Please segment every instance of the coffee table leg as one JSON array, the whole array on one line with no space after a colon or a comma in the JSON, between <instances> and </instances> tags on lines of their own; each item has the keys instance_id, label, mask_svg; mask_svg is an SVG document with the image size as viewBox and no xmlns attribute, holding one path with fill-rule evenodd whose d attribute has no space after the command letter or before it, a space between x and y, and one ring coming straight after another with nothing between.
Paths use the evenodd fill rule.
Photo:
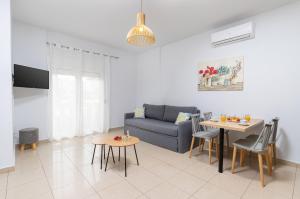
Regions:
<instances>
[{"instance_id":1,"label":"coffee table leg","mask_svg":"<svg viewBox=\"0 0 300 199\"><path fill-rule=\"evenodd\" d=\"M91 163L92 165L94 161L94 157L96 148L96 144L95 143L94 147L92 159Z\"/></svg>"},{"instance_id":2,"label":"coffee table leg","mask_svg":"<svg viewBox=\"0 0 300 199\"><path fill-rule=\"evenodd\" d=\"M103 149L104 153L103 151L104 160L106 158L105 153L106 155L105 151L105 147L106 149L105 145L103 145Z\"/></svg>"},{"instance_id":3,"label":"coffee table leg","mask_svg":"<svg viewBox=\"0 0 300 199\"><path fill-rule=\"evenodd\" d=\"M137 165L139 165L139 162L136 149L136 146L134 145L135 154L137 162Z\"/></svg>"},{"instance_id":4,"label":"coffee table leg","mask_svg":"<svg viewBox=\"0 0 300 199\"><path fill-rule=\"evenodd\" d=\"M125 177L127 177L127 167L126 154L126 146L124 146L124 151L125 165Z\"/></svg>"},{"instance_id":5,"label":"coffee table leg","mask_svg":"<svg viewBox=\"0 0 300 199\"><path fill-rule=\"evenodd\" d=\"M109 158L109 154L110 154L111 147L109 145L109 148L106 161L105 170L106 171L107 170L107 166ZM104 146L104 148L105 148L105 147Z\"/></svg>"},{"instance_id":6,"label":"coffee table leg","mask_svg":"<svg viewBox=\"0 0 300 199\"><path fill-rule=\"evenodd\" d=\"M120 163L120 146L118 150L119 150L118 162L119 161Z\"/></svg>"},{"instance_id":7,"label":"coffee table leg","mask_svg":"<svg viewBox=\"0 0 300 199\"><path fill-rule=\"evenodd\" d=\"M112 156L114 164L115 164L114 153L113 152L113 148L110 146L112 154Z\"/></svg>"},{"instance_id":8,"label":"coffee table leg","mask_svg":"<svg viewBox=\"0 0 300 199\"><path fill-rule=\"evenodd\" d=\"M102 166L103 152L103 146L105 145L101 145L101 153L100 162L101 160L100 164L100 168L102 171Z\"/></svg>"},{"instance_id":9,"label":"coffee table leg","mask_svg":"<svg viewBox=\"0 0 300 199\"><path fill-rule=\"evenodd\" d=\"M218 167L219 165L218 169L219 173L223 173L223 160L224 144L224 128L220 128L219 143L220 144L219 149L219 163Z\"/></svg>"}]
</instances>

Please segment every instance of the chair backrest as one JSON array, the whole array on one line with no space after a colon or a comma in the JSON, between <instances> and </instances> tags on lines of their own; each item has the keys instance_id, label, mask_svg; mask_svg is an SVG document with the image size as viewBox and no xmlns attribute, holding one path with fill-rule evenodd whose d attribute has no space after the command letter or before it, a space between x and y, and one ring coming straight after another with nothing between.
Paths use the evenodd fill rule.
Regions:
<instances>
[{"instance_id":1,"label":"chair backrest","mask_svg":"<svg viewBox=\"0 0 300 199\"><path fill-rule=\"evenodd\" d=\"M270 137L272 133L272 128L271 130L272 124L270 123L267 124L266 123L260 134L253 147L253 150L258 151L263 151L267 149L267 146L269 142Z\"/></svg>"},{"instance_id":2,"label":"chair backrest","mask_svg":"<svg viewBox=\"0 0 300 199\"><path fill-rule=\"evenodd\" d=\"M276 117L272 119L273 123L272 128L272 135L269 141L270 143L274 143L276 142L277 132L279 119L280 118Z\"/></svg>"},{"instance_id":3,"label":"chair backrest","mask_svg":"<svg viewBox=\"0 0 300 199\"><path fill-rule=\"evenodd\" d=\"M192 128L193 134L197 133L197 132L201 131L201 127L200 123L202 120L200 116L200 113L196 114L192 114L191 116L192 120Z\"/></svg>"},{"instance_id":4,"label":"chair backrest","mask_svg":"<svg viewBox=\"0 0 300 199\"><path fill-rule=\"evenodd\" d=\"M205 112L204 114L203 112L204 120L210 120L212 117L212 112Z\"/></svg>"}]
</instances>

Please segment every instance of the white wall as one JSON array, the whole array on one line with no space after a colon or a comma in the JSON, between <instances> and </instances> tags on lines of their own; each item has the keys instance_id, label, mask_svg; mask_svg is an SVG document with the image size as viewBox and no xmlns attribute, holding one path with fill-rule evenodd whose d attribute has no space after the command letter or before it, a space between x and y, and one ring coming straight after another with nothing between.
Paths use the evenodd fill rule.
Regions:
<instances>
[{"instance_id":1,"label":"white wall","mask_svg":"<svg viewBox=\"0 0 300 199\"><path fill-rule=\"evenodd\" d=\"M25 88L19 88L15 87L17 88L13 88L14 94L14 126L15 142L18 143L18 131L23 128L31 127L35 127L39 128L40 134L40 140L48 139L48 101L48 90L41 89ZM48 70L46 55L47 52L45 43L47 39L47 34L43 29L31 26L16 22L13 22L12 32L13 56L13 63L37 68L41 69Z\"/></svg>"},{"instance_id":2,"label":"white wall","mask_svg":"<svg viewBox=\"0 0 300 199\"><path fill-rule=\"evenodd\" d=\"M160 48L156 48L151 50L146 53L140 55L137 60L137 91L138 95L136 96L137 104L141 105L144 103L149 103L160 104L162 103L161 82L161 77L160 54Z\"/></svg>"},{"instance_id":3,"label":"white wall","mask_svg":"<svg viewBox=\"0 0 300 199\"><path fill-rule=\"evenodd\" d=\"M129 53L93 42L88 41L60 33L54 32L50 32L44 29L26 24L19 21L14 21L13 26L13 63L20 64L43 69L48 70L47 61L47 56L46 41L54 42L89 50L94 50L121 57L117 60L112 60L111 65L111 103L110 126L111 128L123 126L123 118L124 112L128 112L133 110L135 106L135 100L136 90L135 85L136 81L135 77L136 65L136 57ZM31 126L38 127L40 130L40 138L41 140L49 138L48 109L48 91L46 90L25 88L14 88L14 132L17 136L19 129Z\"/></svg>"},{"instance_id":4,"label":"white wall","mask_svg":"<svg viewBox=\"0 0 300 199\"><path fill-rule=\"evenodd\" d=\"M1 27L0 44L0 89L1 93L0 102L0 136L1 134L0 143L0 169L6 168L14 166L14 155L12 121L12 85L11 48L11 24L10 1L8 0L2 0L0 3L0 21Z\"/></svg>"},{"instance_id":5,"label":"white wall","mask_svg":"<svg viewBox=\"0 0 300 199\"><path fill-rule=\"evenodd\" d=\"M136 57L130 56L123 56L119 59L111 59L111 88L110 121L110 128L120 127L124 126L124 113L132 112L135 108L136 92Z\"/></svg>"},{"instance_id":6,"label":"white wall","mask_svg":"<svg viewBox=\"0 0 300 199\"><path fill-rule=\"evenodd\" d=\"M175 105L195 105L202 111L213 111L216 115L221 113L234 114L240 114L251 113L252 117L262 118L268 121L275 116L280 116L279 129L279 156L283 159L295 162L300 163L300 158L299 154L300 148L299 142L300 136L298 129L297 120L300 114L300 93L298 88L300 76L300 61L299 57L300 47L300 3L297 2L243 21L237 22L237 24L251 20L256 24L256 39L250 40L213 49L210 45L210 34L212 31L197 35L162 47L160 56L159 49L144 53L139 56L138 74L137 105L141 105L145 101L152 103L161 103ZM244 56L245 65L244 78L244 91L231 91L201 92L197 91L197 64L204 61L222 58L232 57L235 56ZM161 58L161 65L156 61Z\"/></svg>"}]
</instances>

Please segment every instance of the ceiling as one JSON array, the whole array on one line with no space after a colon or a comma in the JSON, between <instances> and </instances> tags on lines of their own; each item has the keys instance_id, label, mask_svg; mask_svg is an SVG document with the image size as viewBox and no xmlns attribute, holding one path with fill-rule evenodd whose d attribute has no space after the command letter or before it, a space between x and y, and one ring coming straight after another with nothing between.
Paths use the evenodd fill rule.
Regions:
<instances>
[{"instance_id":1,"label":"ceiling","mask_svg":"<svg viewBox=\"0 0 300 199\"><path fill-rule=\"evenodd\" d=\"M12 0L12 10L14 18L24 22L46 28L53 31L57 31L93 41L99 42L114 47L135 52L139 52L146 49L131 46L126 43L126 36L128 31L136 22L136 14L140 8L140 0ZM267 10L269 10L297 0L143 0L143 9L146 15L146 24L152 29L156 36L156 46L165 44L188 37L195 34L245 18L252 16Z\"/></svg>"}]
</instances>

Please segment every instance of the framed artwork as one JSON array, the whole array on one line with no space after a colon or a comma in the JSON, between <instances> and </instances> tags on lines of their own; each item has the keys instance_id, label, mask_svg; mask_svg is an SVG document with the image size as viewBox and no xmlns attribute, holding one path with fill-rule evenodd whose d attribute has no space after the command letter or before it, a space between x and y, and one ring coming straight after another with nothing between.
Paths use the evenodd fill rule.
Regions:
<instances>
[{"instance_id":1,"label":"framed artwork","mask_svg":"<svg viewBox=\"0 0 300 199\"><path fill-rule=\"evenodd\" d=\"M244 78L244 57L232 57L234 58L229 58L211 61L206 62L198 64L198 91L238 91L243 90Z\"/></svg>"}]
</instances>

